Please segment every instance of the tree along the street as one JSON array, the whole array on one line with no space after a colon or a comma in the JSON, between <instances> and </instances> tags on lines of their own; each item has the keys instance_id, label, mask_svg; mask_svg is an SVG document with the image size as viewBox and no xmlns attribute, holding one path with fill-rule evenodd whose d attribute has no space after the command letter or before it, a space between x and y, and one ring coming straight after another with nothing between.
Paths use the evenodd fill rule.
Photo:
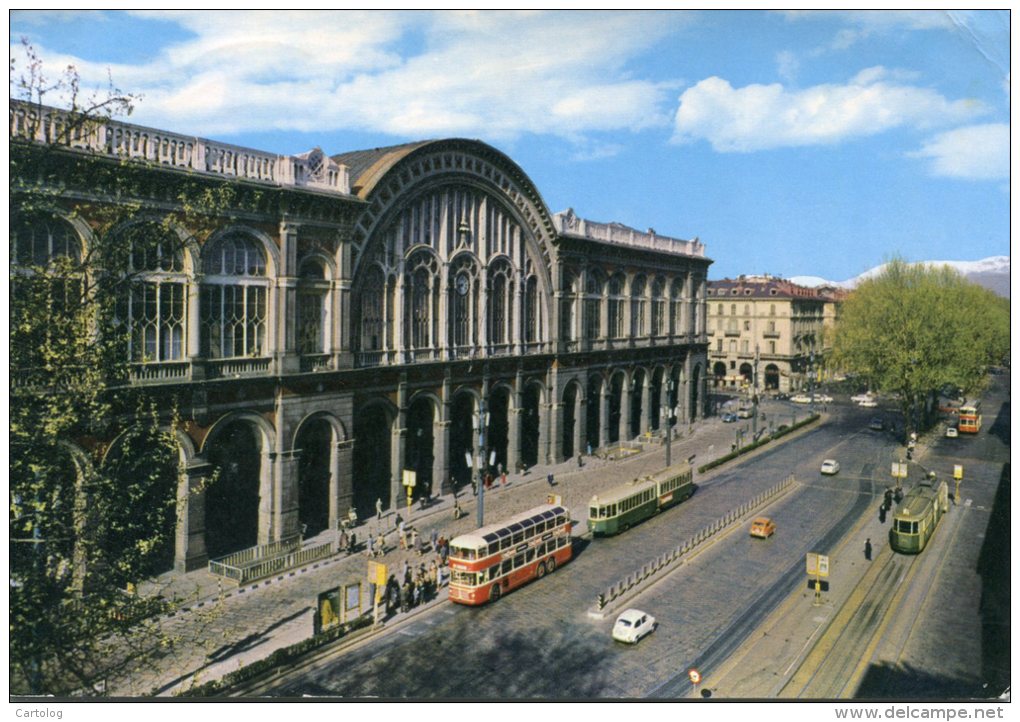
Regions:
<instances>
[{"instance_id":1,"label":"tree along the street","mask_svg":"<svg viewBox=\"0 0 1020 722\"><path fill-rule=\"evenodd\" d=\"M858 374L874 389L897 394L905 422L905 433L926 427L930 422L939 390L948 385L958 387L972 395L979 392L985 380L988 366L999 362L1009 349L1009 314L1008 301L967 280L958 272L948 266L932 267L894 259L876 276L860 284L842 305L833 340L833 363L844 371Z\"/></svg>"},{"instance_id":2,"label":"tree along the street","mask_svg":"<svg viewBox=\"0 0 1020 722\"><path fill-rule=\"evenodd\" d=\"M125 316L125 300L147 292L140 274L172 264L190 241L172 230L179 227L201 229L230 205L231 192L225 185L182 178L154 204L144 163L112 161L68 148L71 139L91 132L97 124L130 111L136 99L110 86L105 93L82 101L76 69L68 66L56 81L48 81L36 53L26 44L27 67L20 73L11 62L11 88L17 99L41 111L43 99L57 96L68 108L66 124L41 144L33 127L22 138L10 138L10 475L10 686L12 694L92 694L142 647L166 646L171 642L150 624L151 635L137 635L137 622L165 609L165 601L133 593L138 584L172 567L180 476L175 399L127 384L131 362L148 360L145 340ZM91 202L86 219L77 214L83 191L106 201ZM87 248L68 230L73 222L89 228Z\"/></svg>"}]
</instances>

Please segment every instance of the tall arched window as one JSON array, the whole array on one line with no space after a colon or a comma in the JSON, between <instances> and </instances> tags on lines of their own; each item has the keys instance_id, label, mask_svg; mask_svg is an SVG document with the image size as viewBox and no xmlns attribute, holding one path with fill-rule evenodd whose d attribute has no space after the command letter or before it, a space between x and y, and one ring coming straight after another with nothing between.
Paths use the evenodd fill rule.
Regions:
<instances>
[{"instance_id":1,"label":"tall arched window","mask_svg":"<svg viewBox=\"0 0 1020 722\"><path fill-rule=\"evenodd\" d=\"M478 270L472 257L466 253L459 256L451 263L449 273L449 343L462 354L467 354L475 339L475 315L477 300Z\"/></svg>"},{"instance_id":2,"label":"tall arched window","mask_svg":"<svg viewBox=\"0 0 1020 722\"><path fill-rule=\"evenodd\" d=\"M585 304L584 337L589 340L599 339L601 333L602 313L603 280L600 271L593 269L588 271L585 292Z\"/></svg>"},{"instance_id":3,"label":"tall arched window","mask_svg":"<svg viewBox=\"0 0 1020 722\"><path fill-rule=\"evenodd\" d=\"M366 272L365 282L361 289L360 300L361 339L360 347L362 351L371 351L382 350L384 346L385 294L385 282L382 270L377 266L372 265Z\"/></svg>"},{"instance_id":4,"label":"tall arched window","mask_svg":"<svg viewBox=\"0 0 1020 722\"><path fill-rule=\"evenodd\" d=\"M610 278L608 296L608 334L610 338L621 338L625 335L624 322L624 279L621 274L617 274Z\"/></svg>"},{"instance_id":5,"label":"tall arched window","mask_svg":"<svg viewBox=\"0 0 1020 722\"><path fill-rule=\"evenodd\" d=\"M683 300L684 281L682 276L675 279L671 285L670 298L671 309L669 327L669 333L672 335L681 334L685 332L683 309L684 305Z\"/></svg>"},{"instance_id":6,"label":"tall arched window","mask_svg":"<svg viewBox=\"0 0 1020 722\"><path fill-rule=\"evenodd\" d=\"M155 223L142 223L125 230L124 239L130 248L129 264L130 290L121 301L118 316L128 327L128 359L137 363L148 363L181 360L185 357L187 290L188 279L184 272L182 243L174 233Z\"/></svg>"},{"instance_id":7,"label":"tall arched window","mask_svg":"<svg viewBox=\"0 0 1020 722\"><path fill-rule=\"evenodd\" d=\"M656 277L653 282L651 289L651 336L661 336L665 334L666 309L665 292L665 281L660 277Z\"/></svg>"},{"instance_id":8,"label":"tall arched window","mask_svg":"<svg viewBox=\"0 0 1020 722\"><path fill-rule=\"evenodd\" d=\"M435 316L434 299L437 276L437 263L434 254L422 251L414 254L408 261L405 268L405 286L404 290L405 302L405 341L410 349L428 349L433 347L433 320Z\"/></svg>"},{"instance_id":9,"label":"tall arched window","mask_svg":"<svg viewBox=\"0 0 1020 722\"><path fill-rule=\"evenodd\" d=\"M202 282L200 306L201 310L201 353L209 359L268 356L266 330L267 326L268 284L265 255L259 243L243 233L235 232L217 239L203 253L203 268L205 275Z\"/></svg>"},{"instance_id":10,"label":"tall arched window","mask_svg":"<svg viewBox=\"0 0 1020 722\"><path fill-rule=\"evenodd\" d=\"M303 355L321 354L328 352L329 308L328 298L329 294L329 283L324 265L321 260L314 258L309 258L300 263L296 315L297 319L297 351Z\"/></svg>"},{"instance_id":11,"label":"tall arched window","mask_svg":"<svg viewBox=\"0 0 1020 722\"><path fill-rule=\"evenodd\" d=\"M631 333L632 337L639 337L647 335L646 322L646 278L642 275L636 277L633 282L631 292Z\"/></svg>"},{"instance_id":12,"label":"tall arched window","mask_svg":"<svg viewBox=\"0 0 1020 722\"><path fill-rule=\"evenodd\" d=\"M508 343L511 336L510 332L513 316L512 296L513 292L512 269L509 264L504 261L499 261L490 267L488 277L490 286L488 300L489 311L488 326L489 343L493 345L502 345Z\"/></svg>"},{"instance_id":13,"label":"tall arched window","mask_svg":"<svg viewBox=\"0 0 1020 722\"><path fill-rule=\"evenodd\" d=\"M530 275L526 281L525 306L525 324L524 333L526 342L531 343L537 342L540 337L540 331L538 322L539 314L539 308L538 281L534 275Z\"/></svg>"}]
</instances>

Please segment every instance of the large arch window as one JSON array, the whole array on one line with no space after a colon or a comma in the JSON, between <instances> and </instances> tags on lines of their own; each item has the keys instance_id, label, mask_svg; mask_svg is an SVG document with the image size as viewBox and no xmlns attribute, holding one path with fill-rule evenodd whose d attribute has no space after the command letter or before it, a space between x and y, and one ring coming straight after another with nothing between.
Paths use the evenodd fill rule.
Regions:
<instances>
[{"instance_id":1,"label":"large arch window","mask_svg":"<svg viewBox=\"0 0 1020 722\"><path fill-rule=\"evenodd\" d=\"M84 290L81 264L81 246L77 235L68 222L51 218L37 217L25 219L11 225L11 296L23 297L28 306L26 310L31 313L33 301L40 294L45 296L50 309L54 313L74 312L80 307ZM11 311L18 309L16 303Z\"/></svg>"},{"instance_id":2,"label":"large arch window","mask_svg":"<svg viewBox=\"0 0 1020 722\"><path fill-rule=\"evenodd\" d=\"M268 281L266 277L266 262L264 252L255 239L241 233L232 233L217 240L204 252L203 279L200 304L202 353L209 359L268 356L267 337Z\"/></svg>"},{"instance_id":3,"label":"large arch window","mask_svg":"<svg viewBox=\"0 0 1020 722\"><path fill-rule=\"evenodd\" d=\"M608 311L608 334L610 338L620 338L625 335L624 322L624 277L620 274L616 274L610 279L609 286Z\"/></svg>"},{"instance_id":4,"label":"large arch window","mask_svg":"<svg viewBox=\"0 0 1020 722\"><path fill-rule=\"evenodd\" d=\"M144 223L133 226L125 232L124 239L130 248L128 272L130 276L129 290L121 300L117 317L127 324L127 354L130 361L138 363L150 363L182 360L185 356L188 279L184 272L183 255L180 239L172 232L154 223Z\"/></svg>"},{"instance_id":5,"label":"large arch window","mask_svg":"<svg viewBox=\"0 0 1020 722\"><path fill-rule=\"evenodd\" d=\"M477 307L477 268L471 256L465 254L458 257L451 265L449 275L450 294L449 315L449 333L450 343L454 348L465 350L474 345L475 312Z\"/></svg>"}]
</instances>

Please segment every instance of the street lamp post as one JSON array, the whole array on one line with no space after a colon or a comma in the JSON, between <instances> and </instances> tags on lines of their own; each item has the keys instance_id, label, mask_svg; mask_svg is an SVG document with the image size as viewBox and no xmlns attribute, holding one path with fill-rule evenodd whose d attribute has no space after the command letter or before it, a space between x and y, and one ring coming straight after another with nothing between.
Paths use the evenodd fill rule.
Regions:
<instances>
[{"instance_id":1,"label":"street lamp post","mask_svg":"<svg viewBox=\"0 0 1020 722\"><path fill-rule=\"evenodd\" d=\"M757 343L755 349L755 353L753 369L752 386L752 441L757 440L758 393L758 376L759 354L759 347Z\"/></svg>"},{"instance_id":2,"label":"street lamp post","mask_svg":"<svg viewBox=\"0 0 1020 722\"><path fill-rule=\"evenodd\" d=\"M480 400L479 411L475 418L478 437L478 456L476 462L478 476L477 527L484 527L484 494L485 486L484 482L486 458L485 437L485 428L487 424L487 417L486 402L484 397Z\"/></svg>"},{"instance_id":3,"label":"street lamp post","mask_svg":"<svg viewBox=\"0 0 1020 722\"><path fill-rule=\"evenodd\" d=\"M672 379L668 379L666 388L667 390L667 406L663 413L665 420L666 450L666 467L671 466L671 450L672 428L673 420L677 418L677 408L672 405L671 397L675 387Z\"/></svg>"},{"instance_id":4,"label":"street lamp post","mask_svg":"<svg viewBox=\"0 0 1020 722\"><path fill-rule=\"evenodd\" d=\"M808 373L809 381L810 405L810 414L813 415L815 411L814 406L815 401L814 392L814 351L812 350L809 356L809 369Z\"/></svg>"}]
</instances>

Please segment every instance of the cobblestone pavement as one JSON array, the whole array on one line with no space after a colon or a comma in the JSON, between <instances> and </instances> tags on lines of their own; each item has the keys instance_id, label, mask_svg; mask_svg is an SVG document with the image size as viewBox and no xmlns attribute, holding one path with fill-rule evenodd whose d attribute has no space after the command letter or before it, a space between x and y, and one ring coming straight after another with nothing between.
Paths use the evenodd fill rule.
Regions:
<instances>
[{"instance_id":1,"label":"cobblestone pavement","mask_svg":"<svg viewBox=\"0 0 1020 722\"><path fill-rule=\"evenodd\" d=\"M318 592L366 578L368 557L364 551L353 555L341 555L238 588L202 570L159 580L163 594L182 603L177 613L159 620L161 636L170 638L170 643L144 647L116 678L107 679L108 695L119 697L170 695L214 679L312 635L314 604ZM643 452L616 461L585 457L583 468L574 460L556 465L537 465L523 475L508 475L508 484L485 491L483 504L486 523L496 521L545 502L548 493L558 493L577 521L583 525L590 496L623 480L654 472L665 465L665 445L647 444ZM743 428L749 437L750 420L726 424L716 416L683 431L672 443L671 454L674 463L696 454L695 467L729 452L738 430ZM428 540L432 528L448 539L476 528L476 498L462 489L457 499L466 515L457 521L452 518L453 496L440 496L425 510L412 506L408 521ZM405 560L416 566L434 557L398 549L393 510L388 510L381 519L362 520L354 530L361 541L380 530L386 531L387 553L378 560L399 571ZM785 423L806 417L808 409L770 400L760 406L767 418ZM549 488L546 475L553 473L556 486Z\"/></svg>"}]
</instances>

